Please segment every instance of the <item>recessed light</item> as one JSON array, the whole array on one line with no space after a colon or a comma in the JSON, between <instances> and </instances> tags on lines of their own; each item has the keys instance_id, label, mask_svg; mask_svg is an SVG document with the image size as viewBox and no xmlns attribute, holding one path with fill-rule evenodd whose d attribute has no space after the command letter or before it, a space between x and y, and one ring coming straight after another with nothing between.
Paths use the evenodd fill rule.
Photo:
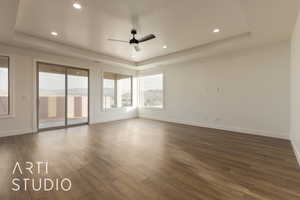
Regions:
<instances>
[{"instance_id":1,"label":"recessed light","mask_svg":"<svg viewBox=\"0 0 300 200\"><path fill-rule=\"evenodd\" d=\"M213 30L213 33L219 33L220 31L221 30L217 28Z\"/></svg>"},{"instance_id":2,"label":"recessed light","mask_svg":"<svg viewBox=\"0 0 300 200\"><path fill-rule=\"evenodd\" d=\"M73 2L73 7L76 9L80 10L82 7L80 3L79 2L75 2L74 4Z\"/></svg>"},{"instance_id":3,"label":"recessed light","mask_svg":"<svg viewBox=\"0 0 300 200\"><path fill-rule=\"evenodd\" d=\"M167 47L167 45L164 45L163 48L166 49Z\"/></svg>"},{"instance_id":4,"label":"recessed light","mask_svg":"<svg viewBox=\"0 0 300 200\"><path fill-rule=\"evenodd\" d=\"M54 31L53 32L52 30L51 35L56 36L58 36L58 33Z\"/></svg>"}]
</instances>

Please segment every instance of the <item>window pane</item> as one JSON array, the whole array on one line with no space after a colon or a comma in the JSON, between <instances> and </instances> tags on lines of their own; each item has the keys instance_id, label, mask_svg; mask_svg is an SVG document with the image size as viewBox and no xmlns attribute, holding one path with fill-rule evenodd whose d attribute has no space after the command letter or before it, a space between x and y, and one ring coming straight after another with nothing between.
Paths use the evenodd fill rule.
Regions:
<instances>
[{"instance_id":1,"label":"window pane","mask_svg":"<svg viewBox=\"0 0 300 200\"><path fill-rule=\"evenodd\" d=\"M106 72L104 73L103 82L103 108L106 109L118 107L123 107L132 106L132 77L128 75L127 75Z\"/></svg>"},{"instance_id":2,"label":"window pane","mask_svg":"<svg viewBox=\"0 0 300 200\"><path fill-rule=\"evenodd\" d=\"M67 124L70 125L86 123L88 122L88 71L79 69L68 68L67 71L67 78L68 82L67 87L68 85L67 94L68 94L67 98L68 104L67 111L67 115L68 119Z\"/></svg>"},{"instance_id":3,"label":"window pane","mask_svg":"<svg viewBox=\"0 0 300 200\"><path fill-rule=\"evenodd\" d=\"M9 113L9 58L4 56L0 56L0 115L8 115Z\"/></svg>"},{"instance_id":4,"label":"window pane","mask_svg":"<svg viewBox=\"0 0 300 200\"><path fill-rule=\"evenodd\" d=\"M126 77L128 78L123 78L118 80L117 83L118 93L117 91L118 97L118 107L125 107L132 106L132 94L131 83L132 85L131 77Z\"/></svg>"},{"instance_id":5,"label":"window pane","mask_svg":"<svg viewBox=\"0 0 300 200\"><path fill-rule=\"evenodd\" d=\"M39 63L39 129L56 127L65 126L65 68L58 66Z\"/></svg>"},{"instance_id":6,"label":"window pane","mask_svg":"<svg viewBox=\"0 0 300 200\"><path fill-rule=\"evenodd\" d=\"M140 105L143 107L147 107L162 108L163 106L163 74L157 74L159 75L155 75L142 77L139 79L140 89Z\"/></svg>"},{"instance_id":7,"label":"window pane","mask_svg":"<svg viewBox=\"0 0 300 200\"><path fill-rule=\"evenodd\" d=\"M116 107L115 104L115 80L113 79L111 79L105 76L105 74L104 73L103 86L103 108L107 109Z\"/></svg>"}]
</instances>

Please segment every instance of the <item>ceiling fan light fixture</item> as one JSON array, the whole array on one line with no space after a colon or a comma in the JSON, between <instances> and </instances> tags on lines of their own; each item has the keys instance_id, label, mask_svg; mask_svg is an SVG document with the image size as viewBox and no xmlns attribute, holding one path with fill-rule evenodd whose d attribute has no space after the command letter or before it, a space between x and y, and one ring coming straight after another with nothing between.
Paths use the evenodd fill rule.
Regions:
<instances>
[{"instance_id":1,"label":"ceiling fan light fixture","mask_svg":"<svg viewBox=\"0 0 300 200\"><path fill-rule=\"evenodd\" d=\"M221 29L217 28L213 30L213 33L219 33L221 31L219 30Z\"/></svg>"},{"instance_id":2,"label":"ceiling fan light fixture","mask_svg":"<svg viewBox=\"0 0 300 200\"><path fill-rule=\"evenodd\" d=\"M153 34L149 34L139 39L136 39L135 36L137 33L138 32L134 29L131 30L132 37L133 38L129 40L129 44L134 47L135 51L138 52L141 50L139 46L139 44L156 38L157 37ZM111 41L122 42L128 43L127 41L115 39L107 39Z\"/></svg>"}]
</instances>

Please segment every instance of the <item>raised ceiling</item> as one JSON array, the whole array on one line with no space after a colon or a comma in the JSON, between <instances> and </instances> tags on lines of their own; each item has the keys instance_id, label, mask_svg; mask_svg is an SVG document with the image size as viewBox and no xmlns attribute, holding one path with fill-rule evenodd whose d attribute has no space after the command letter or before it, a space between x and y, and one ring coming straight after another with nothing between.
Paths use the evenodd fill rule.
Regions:
<instances>
[{"instance_id":1,"label":"raised ceiling","mask_svg":"<svg viewBox=\"0 0 300 200\"><path fill-rule=\"evenodd\" d=\"M71 0L28 0L24 1L20 1L19 12L15 30L31 35L57 41L71 45L103 53L109 55L129 60L135 60L139 61L193 47L205 43L235 35L249 31L245 16L239 0L188 0L188 1L176 0L80 0L84 8L80 11L73 8ZM131 37L130 30L134 27L138 28L138 37L151 33L156 35L157 39L141 44L142 51L136 53L131 46L125 43L110 42L106 39L113 38L127 40ZM54 30L59 33L59 37L54 38L49 33ZM213 34L212 32L216 27L222 30L221 34ZM166 49L161 48L165 45L169 47Z\"/></svg>"},{"instance_id":2,"label":"raised ceiling","mask_svg":"<svg viewBox=\"0 0 300 200\"><path fill-rule=\"evenodd\" d=\"M42 48L50 47L50 41L57 45L76 48L118 59L130 63L141 63L154 60L177 52L183 52L187 49L219 41L246 33L251 33L251 42L256 44L286 39L290 37L300 5L300 0L171 0L79 0L83 7L80 11L72 8L73 0L26 0L22 1L12 0L3 0L7 5L16 2L12 6L18 3L15 16L3 6L0 15L0 23L8 23L5 21L14 21L13 25L15 33L30 36L31 40L23 37L23 40L27 40L27 45L34 45L33 38L37 39L40 43L45 42ZM132 47L125 43L109 42L108 38L127 40L131 37L130 31L134 26L138 31L138 38L150 33L156 34L157 39L141 44L142 51L136 53ZM214 35L212 31L216 28L222 29L220 33ZM49 33L56 31L59 35L55 37ZM4 40L1 36L3 35L0 30L0 40ZM167 49L161 48L167 44ZM9 28L13 30L11 22ZM8 16L2 19L2 15Z\"/></svg>"}]
</instances>

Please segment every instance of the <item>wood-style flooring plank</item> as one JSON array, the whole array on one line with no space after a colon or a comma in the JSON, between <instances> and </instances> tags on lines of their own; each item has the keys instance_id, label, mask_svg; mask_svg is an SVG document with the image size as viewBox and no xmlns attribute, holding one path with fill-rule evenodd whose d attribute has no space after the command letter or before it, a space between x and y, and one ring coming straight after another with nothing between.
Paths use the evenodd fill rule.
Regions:
<instances>
[{"instance_id":1,"label":"wood-style flooring plank","mask_svg":"<svg viewBox=\"0 0 300 200\"><path fill-rule=\"evenodd\" d=\"M0 199L7 200L130 200L249 200L300 200L300 169L289 141L285 140L239 133L143 119L126 120L64 129L12 137L0 138ZM26 191L15 192L11 190L13 178L30 178L37 179L47 177L53 179L69 178L72 182L72 187L70 191L53 191L49 192L41 191L37 192L30 188ZM34 175L26 171L22 174L12 174L13 169L16 162L23 164L27 161L32 162L43 161L48 163L48 175L43 170L39 175L34 167Z\"/></svg>"}]
</instances>

